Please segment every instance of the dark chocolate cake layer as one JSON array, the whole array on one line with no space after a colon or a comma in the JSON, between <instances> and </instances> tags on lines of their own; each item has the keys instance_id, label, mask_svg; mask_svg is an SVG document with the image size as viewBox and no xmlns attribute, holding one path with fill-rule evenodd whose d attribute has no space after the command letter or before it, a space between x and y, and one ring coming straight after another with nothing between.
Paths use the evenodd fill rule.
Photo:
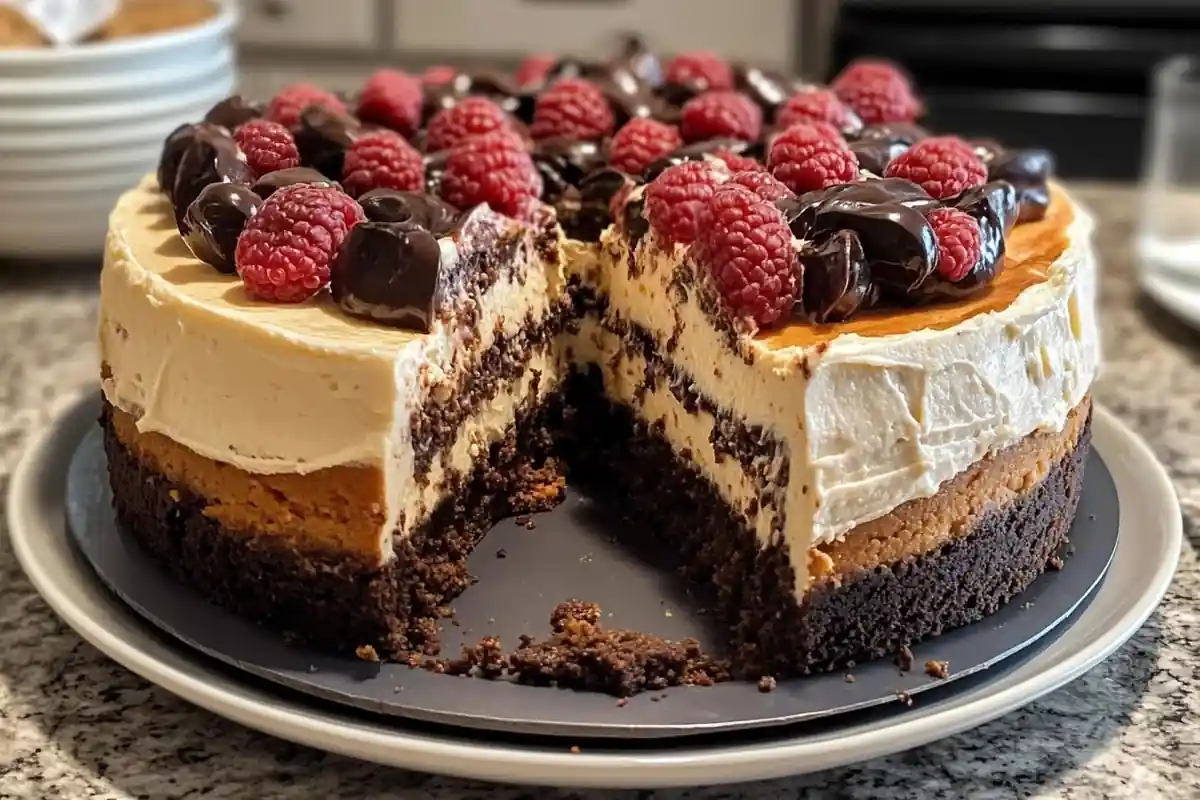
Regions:
<instances>
[{"instance_id":1,"label":"dark chocolate cake layer","mask_svg":"<svg viewBox=\"0 0 1200 800\"><path fill-rule=\"evenodd\" d=\"M413 535L396 543L396 558L382 568L343 556L299 552L279 537L227 531L203 513L205 502L157 473L129 452L113 431L110 408L102 416L117 516L138 541L179 579L222 606L312 645L351 652L367 644L382 658L403 658L413 651L436 652L437 624L444 606L469 585L465 558L498 518L554 505L560 465L596 495L617 498L637 535L658 535L677 552L690 575L716 587L714 613L728 626L733 675L743 678L779 677L840 668L849 663L894 655L902 646L979 619L997 610L1057 559L1078 503L1090 430L1086 423L1072 451L1017 501L979 516L970 532L931 552L878 568L818 581L802 604L796 604L788 548L780 539L761 547L743 516L729 507L709 481L675 453L658 428L635 419L629 409L605 401L599 371L571 375L564 389L540 407L521 409L517 423L471 475L455 476L455 493Z\"/></svg>"}]
</instances>

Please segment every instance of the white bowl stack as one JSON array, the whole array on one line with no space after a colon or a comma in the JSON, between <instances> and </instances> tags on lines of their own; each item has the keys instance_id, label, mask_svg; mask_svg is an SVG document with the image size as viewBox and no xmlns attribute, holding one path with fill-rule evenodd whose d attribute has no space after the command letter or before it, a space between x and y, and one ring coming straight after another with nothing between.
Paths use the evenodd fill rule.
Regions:
<instances>
[{"instance_id":1,"label":"white bowl stack","mask_svg":"<svg viewBox=\"0 0 1200 800\"><path fill-rule=\"evenodd\" d=\"M119 195L156 167L164 138L180 123L199 121L210 107L235 90L236 64L232 33L237 18L233 2L222 3L218 14L197 25L152 35L74 47L0 51L0 257L27 259L91 256L102 252L109 213Z\"/></svg>"}]
</instances>

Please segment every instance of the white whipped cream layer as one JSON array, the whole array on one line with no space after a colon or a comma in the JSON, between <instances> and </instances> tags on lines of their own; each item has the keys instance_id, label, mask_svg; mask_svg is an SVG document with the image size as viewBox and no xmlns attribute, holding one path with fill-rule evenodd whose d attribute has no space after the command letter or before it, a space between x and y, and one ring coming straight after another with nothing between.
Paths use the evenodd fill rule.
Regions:
<instances>
[{"instance_id":1,"label":"white whipped cream layer","mask_svg":"<svg viewBox=\"0 0 1200 800\"><path fill-rule=\"evenodd\" d=\"M384 470L388 513L380 538L379 558L390 556L394 528L404 518L403 536L431 510L430 497L448 470L462 468L465 444L455 442L446 461L435 463L429 486L419 487L413 476L414 455L410 433L413 413L429 398L449 398L462 370L470 366L469 353L483 352L502 334L515 335L527 318L541 320L564 298L565 280L560 263L541 262L532 246L526 247L535 263L523 274L500 279L482 300L477 327L438 323L426 335L345 316L326 295L301 304L281 305L250 301L236 276L223 275L191 256L175 228L169 204L150 176L120 199L111 216L101 283L99 334L101 360L108 370L101 383L108 402L134 416L139 431L160 433L203 456L254 474L307 473L343 465L374 466ZM463 431L474 443L500 437L518 402L501 399L485 406ZM442 239L444 257L451 260L473 245L467 240ZM512 224L495 214L495 225ZM522 381L504 391L522 391Z\"/></svg>"}]
</instances>

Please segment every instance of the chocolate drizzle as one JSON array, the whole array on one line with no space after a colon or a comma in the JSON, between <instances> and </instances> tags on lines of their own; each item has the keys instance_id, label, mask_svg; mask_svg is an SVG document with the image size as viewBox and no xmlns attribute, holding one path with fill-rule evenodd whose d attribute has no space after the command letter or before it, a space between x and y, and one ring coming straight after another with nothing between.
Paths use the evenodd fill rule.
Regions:
<instances>
[{"instance_id":1,"label":"chocolate drizzle","mask_svg":"<svg viewBox=\"0 0 1200 800\"><path fill-rule=\"evenodd\" d=\"M238 183L214 183L205 187L188 207L179 227L183 240L196 257L225 274L233 274L235 270L235 252L238 239L248 220L256 215L264 200L248 186Z\"/></svg>"}]
</instances>

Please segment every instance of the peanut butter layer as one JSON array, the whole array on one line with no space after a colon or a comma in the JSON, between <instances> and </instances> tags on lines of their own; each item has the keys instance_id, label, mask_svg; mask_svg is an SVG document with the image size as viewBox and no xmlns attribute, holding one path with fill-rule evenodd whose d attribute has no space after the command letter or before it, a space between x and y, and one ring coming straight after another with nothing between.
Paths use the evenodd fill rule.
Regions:
<instances>
[{"instance_id":1,"label":"peanut butter layer","mask_svg":"<svg viewBox=\"0 0 1200 800\"><path fill-rule=\"evenodd\" d=\"M975 316L1009 307L1025 289L1047 280L1050 267L1068 246L1067 230L1074 219L1074 208L1060 190L1053 189L1049 208L1044 219L1015 226L1006 239L1006 255L1003 269L988 288L977 295L959 302L936 304L920 308L900 308L864 312L846 321L824 324L795 322L777 331L762 334L763 342L773 348L808 346L830 341L840 335L853 333L863 336L881 336L921 329L944 330Z\"/></svg>"},{"instance_id":2,"label":"peanut butter layer","mask_svg":"<svg viewBox=\"0 0 1200 800\"><path fill-rule=\"evenodd\" d=\"M810 581L826 579L835 581L846 575L933 552L948 542L969 534L976 519L986 510L1006 507L1034 488L1059 462L1074 450L1088 418L1091 405L1090 394L1071 412L1063 429L1057 432L1035 432L1013 446L979 461L947 482L931 497L911 500L884 516L858 526L841 539L808 551Z\"/></svg>"},{"instance_id":3,"label":"peanut butter layer","mask_svg":"<svg viewBox=\"0 0 1200 800\"><path fill-rule=\"evenodd\" d=\"M208 502L203 514L217 521L225 531L287 537L301 550L333 550L356 554L373 561L378 559L381 527L386 523L384 474L377 467L337 466L306 474L278 474L256 475L204 457L158 433L140 433L131 414L113 408L113 426L119 440L139 461Z\"/></svg>"}]
</instances>

